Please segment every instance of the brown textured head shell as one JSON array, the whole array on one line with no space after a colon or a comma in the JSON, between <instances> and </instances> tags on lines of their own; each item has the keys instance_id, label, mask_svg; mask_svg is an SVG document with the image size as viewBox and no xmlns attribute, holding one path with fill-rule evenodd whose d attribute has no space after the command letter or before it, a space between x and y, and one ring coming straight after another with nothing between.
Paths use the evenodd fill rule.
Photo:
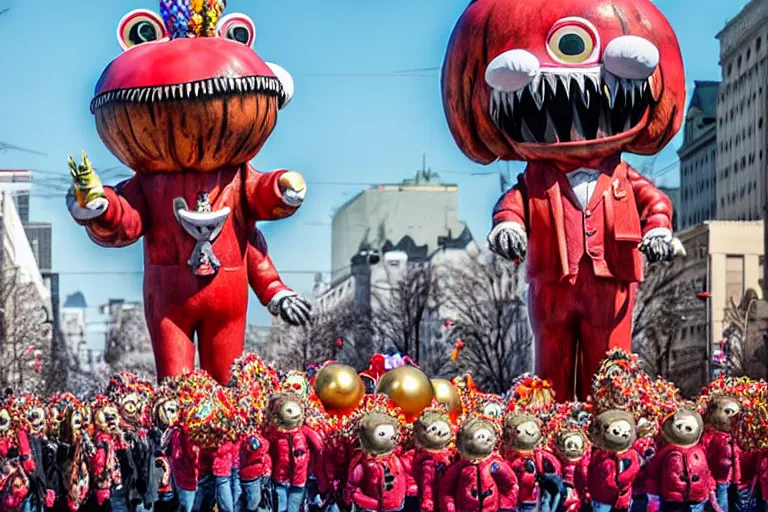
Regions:
<instances>
[{"instance_id":1,"label":"brown textured head shell","mask_svg":"<svg viewBox=\"0 0 768 512\"><path fill-rule=\"evenodd\" d=\"M700 415L692 408L682 407L673 414L667 417L662 424L662 434L665 440L672 444L682 446L690 446L698 443L703 432L703 421Z\"/></svg>"},{"instance_id":2,"label":"brown textured head shell","mask_svg":"<svg viewBox=\"0 0 768 512\"><path fill-rule=\"evenodd\" d=\"M636 440L636 424L632 415L622 410L614 409L600 413L593 421L591 431L591 435L593 444L605 450L609 451L622 452L630 448Z\"/></svg>"},{"instance_id":3,"label":"brown textured head shell","mask_svg":"<svg viewBox=\"0 0 768 512\"><path fill-rule=\"evenodd\" d=\"M738 399L730 396L720 396L711 400L708 406L706 414L706 423L714 428L723 432L730 432L732 428L732 423L733 419L741 410L741 405Z\"/></svg>"},{"instance_id":4,"label":"brown textured head shell","mask_svg":"<svg viewBox=\"0 0 768 512\"><path fill-rule=\"evenodd\" d=\"M491 455L495 449L498 440L495 427L491 422L483 419L470 419L460 428L457 440L457 449L462 456L470 460L476 460L483 459Z\"/></svg>"},{"instance_id":5,"label":"brown textured head shell","mask_svg":"<svg viewBox=\"0 0 768 512\"><path fill-rule=\"evenodd\" d=\"M304 421L305 411L304 401L299 395L292 393L276 393L271 399L269 405L269 414L270 422L279 428L288 430L296 428L302 425Z\"/></svg>"},{"instance_id":6,"label":"brown textured head shell","mask_svg":"<svg viewBox=\"0 0 768 512\"><path fill-rule=\"evenodd\" d=\"M532 450L539 445L542 438L542 425L539 419L533 415L512 412L507 415L504 422L504 430L503 435L505 447L518 450Z\"/></svg>"},{"instance_id":7,"label":"brown textured head shell","mask_svg":"<svg viewBox=\"0 0 768 512\"><path fill-rule=\"evenodd\" d=\"M367 453L375 455L381 455L393 452L399 444L401 435L400 428L397 418L387 414L376 412L366 414L360 421L358 435L362 449Z\"/></svg>"}]
</instances>

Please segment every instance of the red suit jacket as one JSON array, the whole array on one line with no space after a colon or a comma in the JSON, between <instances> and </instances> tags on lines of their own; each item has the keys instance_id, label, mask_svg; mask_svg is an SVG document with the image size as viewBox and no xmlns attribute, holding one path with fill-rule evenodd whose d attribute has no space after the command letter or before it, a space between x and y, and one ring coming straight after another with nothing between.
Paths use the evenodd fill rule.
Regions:
<instances>
[{"instance_id":1,"label":"red suit jacket","mask_svg":"<svg viewBox=\"0 0 768 512\"><path fill-rule=\"evenodd\" d=\"M751 479L745 482L742 476L742 451L738 444L730 433L720 431L707 425L701 439L701 444L706 452L707 459L712 476L718 484L737 484L741 489L751 484Z\"/></svg>"},{"instance_id":2,"label":"red suit jacket","mask_svg":"<svg viewBox=\"0 0 768 512\"><path fill-rule=\"evenodd\" d=\"M588 501L590 497L588 490L588 472L590 456L586 453L579 461L561 460L563 483L572 490L568 495L564 504L567 510L578 510L582 501Z\"/></svg>"},{"instance_id":3,"label":"red suit jacket","mask_svg":"<svg viewBox=\"0 0 768 512\"><path fill-rule=\"evenodd\" d=\"M668 445L661 449L651 460L648 465L646 481L646 488L649 494L660 496L663 501L679 503L700 503L706 501L715 489L716 485L709 470L706 454L701 444L690 447L682 447L675 445Z\"/></svg>"},{"instance_id":4,"label":"red suit jacket","mask_svg":"<svg viewBox=\"0 0 768 512\"><path fill-rule=\"evenodd\" d=\"M438 482L455 458L455 450L447 448L438 451L434 451L421 448L415 448L404 455L403 462L408 472L414 480L417 486L413 495L418 495L422 512L433 512L436 508L436 502L438 494Z\"/></svg>"},{"instance_id":5,"label":"red suit jacket","mask_svg":"<svg viewBox=\"0 0 768 512\"><path fill-rule=\"evenodd\" d=\"M519 487L518 503L532 503L537 502L538 496L538 477L544 473L548 473L562 475L562 465L558 458L550 452L541 448L537 448L534 452L524 453L513 451L509 451L504 454L504 457L516 475Z\"/></svg>"},{"instance_id":6,"label":"red suit jacket","mask_svg":"<svg viewBox=\"0 0 768 512\"><path fill-rule=\"evenodd\" d=\"M259 443L258 448L254 450L246 437L240 444L240 453L239 457L240 477L241 481L251 481L262 477L271 475L271 469L270 446L268 441L260 435L255 436Z\"/></svg>"},{"instance_id":7,"label":"red suit jacket","mask_svg":"<svg viewBox=\"0 0 768 512\"><path fill-rule=\"evenodd\" d=\"M416 485L414 481L405 470L398 454L394 453L378 457L363 453L359 453L351 463L345 494L347 502L365 510L379 512L392 512L402 510L406 496Z\"/></svg>"},{"instance_id":8,"label":"red suit jacket","mask_svg":"<svg viewBox=\"0 0 768 512\"><path fill-rule=\"evenodd\" d=\"M314 473L322 490L327 489L327 484L324 471L322 471L321 460L324 444L322 437L315 431L306 426L299 428L287 431L273 428L268 429L265 435L270 444L270 456L272 464L272 477L278 484L301 487L305 486L310 474Z\"/></svg>"},{"instance_id":9,"label":"red suit jacket","mask_svg":"<svg viewBox=\"0 0 768 512\"><path fill-rule=\"evenodd\" d=\"M550 283L559 282L578 273L579 264L586 253L592 261L595 276L626 282L640 282L643 277L643 261L637 247L645 233L654 228L671 228L672 206L668 198L649 181L618 158L604 162L594 191L585 211L576 200L567 177L562 171L544 162L530 162L515 187L502 196L494 210L493 219L494 225L504 222L513 222L523 227L528 235L528 248L527 267L529 280Z\"/></svg>"},{"instance_id":10,"label":"red suit jacket","mask_svg":"<svg viewBox=\"0 0 768 512\"><path fill-rule=\"evenodd\" d=\"M193 491L197 489L199 475L199 450L191 439L183 432L179 429L175 429L171 434L170 444L171 450L170 458L171 470L175 484L182 490Z\"/></svg>"},{"instance_id":11,"label":"red suit jacket","mask_svg":"<svg viewBox=\"0 0 768 512\"><path fill-rule=\"evenodd\" d=\"M514 472L507 462L499 456L494 455L480 462L473 462L463 458L451 466L439 483L440 512L497 512L501 510L513 510L517 508L518 498L518 483Z\"/></svg>"},{"instance_id":12,"label":"red suit jacket","mask_svg":"<svg viewBox=\"0 0 768 512\"><path fill-rule=\"evenodd\" d=\"M654 437L647 436L638 438L634 444L633 447L645 462L645 463L641 468L633 488L633 493L636 494L649 494L648 493L645 487L646 483L646 478L648 466L647 464L657 451L656 441Z\"/></svg>"},{"instance_id":13,"label":"red suit jacket","mask_svg":"<svg viewBox=\"0 0 768 512\"><path fill-rule=\"evenodd\" d=\"M612 505L618 509L629 509L632 493L632 487L642 465L642 460L639 454L633 449L620 453L595 448L592 452L588 474L588 486L592 499L599 503Z\"/></svg>"}]
</instances>

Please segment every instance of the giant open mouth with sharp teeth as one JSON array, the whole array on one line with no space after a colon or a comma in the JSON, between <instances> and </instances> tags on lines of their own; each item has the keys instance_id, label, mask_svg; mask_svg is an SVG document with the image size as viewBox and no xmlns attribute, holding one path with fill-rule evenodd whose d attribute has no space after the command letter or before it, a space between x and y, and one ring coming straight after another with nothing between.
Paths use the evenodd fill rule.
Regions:
<instances>
[{"instance_id":1,"label":"giant open mouth with sharp teeth","mask_svg":"<svg viewBox=\"0 0 768 512\"><path fill-rule=\"evenodd\" d=\"M514 142L548 144L596 141L631 131L640 125L653 102L649 80L630 80L618 78L602 68L585 70L543 70L534 77L528 85L514 92L504 92L492 89L490 104L490 114L496 126L505 132Z\"/></svg>"}]
</instances>

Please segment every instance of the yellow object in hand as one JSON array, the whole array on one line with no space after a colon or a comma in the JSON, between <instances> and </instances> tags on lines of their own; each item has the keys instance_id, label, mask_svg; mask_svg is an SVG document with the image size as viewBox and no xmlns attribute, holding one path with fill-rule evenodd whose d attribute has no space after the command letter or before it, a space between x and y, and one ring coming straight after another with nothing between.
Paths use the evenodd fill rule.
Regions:
<instances>
[{"instance_id":1,"label":"yellow object in hand","mask_svg":"<svg viewBox=\"0 0 768 512\"><path fill-rule=\"evenodd\" d=\"M76 200L81 207L84 207L93 200L104 197L104 189L98 175L93 168L91 163L84 150L82 152L82 163L78 165L70 154L68 161L73 182L73 186Z\"/></svg>"}]
</instances>

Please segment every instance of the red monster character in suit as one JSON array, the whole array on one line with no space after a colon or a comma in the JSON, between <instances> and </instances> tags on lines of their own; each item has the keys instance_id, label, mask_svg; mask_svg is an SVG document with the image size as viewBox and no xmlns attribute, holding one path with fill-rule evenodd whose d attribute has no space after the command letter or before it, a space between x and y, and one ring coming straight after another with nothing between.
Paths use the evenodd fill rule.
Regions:
<instances>
[{"instance_id":1,"label":"red monster character in suit","mask_svg":"<svg viewBox=\"0 0 768 512\"><path fill-rule=\"evenodd\" d=\"M531 0L475 0L467 7L453 33L442 70L443 100L449 126L460 149L472 160L486 164L498 160L524 160L529 163L516 186L502 196L494 210L489 243L493 251L510 260L527 260L530 289L529 313L536 340L536 373L551 382L558 399L586 398L591 379L606 351L615 346L630 348L631 315L636 285L643 278L642 252L652 262L671 259L678 249L671 232L672 204L664 194L620 158L623 151L648 155L660 151L681 127L685 95L683 65L679 45L668 22L650 0Z\"/></svg>"},{"instance_id":2,"label":"red monster character in suit","mask_svg":"<svg viewBox=\"0 0 768 512\"><path fill-rule=\"evenodd\" d=\"M232 361L242 353L249 285L271 312L294 324L303 324L309 316L309 305L283 284L267 253L266 243L255 227L257 221L278 220L292 215L302 203L307 189L302 176L292 171L257 172L248 162L255 157L276 125L278 111L287 105L293 94L293 80L283 68L264 61L251 48L255 33L253 21L243 14L222 15L226 1L162 0L162 17L147 10L132 11L118 25L118 40L124 51L102 72L91 105L99 135L109 150L136 175L114 188L103 186L85 154L81 165L69 158L74 184L67 201L70 212L98 245L121 248L144 238L144 302L159 380L194 368L195 348L192 339L197 336L201 365L220 383L228 382Z\"/></svg>"}]
</instances>

